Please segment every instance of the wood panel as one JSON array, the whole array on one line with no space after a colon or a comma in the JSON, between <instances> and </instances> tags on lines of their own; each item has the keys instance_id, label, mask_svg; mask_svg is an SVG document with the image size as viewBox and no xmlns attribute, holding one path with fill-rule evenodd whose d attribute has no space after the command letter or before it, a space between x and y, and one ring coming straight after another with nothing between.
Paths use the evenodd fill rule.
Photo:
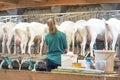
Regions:
<instances>
[{"instance_id":1,"label":"wood panel","mask_svg":"<svg viewBox=\"0 0 120 80\"><path fill-rule=\"evenodd\" d=\"M16 4L3 3L0 3L0 10L2 11L3 10L16 9Z\"/></svg>"},{"instance_id":2,"label":"wood panel","mask_svg":"<svg viewBox=\"0 0 120 80\"><path fill-rule=\"evenodd\" d=\"M0 3L6 3L13 4L17 4L18 2L18 0L0 0Z\"/></svg>"},{"instance_id":3,"label":"wood panel","mask_svg":"<svg viewBox=\"0 0 120 80\"><path fill-rule=\"evenodd\" d=\"M18 0L0 0L0 10L2 10L15 9L16 8L16 4L18 4Z\"/></svg>"},{"instance_id":4,"label":"wood panel","mask_svg":"<svg viewBox=\"0 0 120 80\"><path fill-rule=\"evenodd\" d=\"M0 0L0 4L1 2L0 6L0 10L14 9L17 8L34 8L39 7L52 6L67 5L83 5L94 4L109 3L120 3L120 0Z\"/></svg>"},{"instance_id":5,"label":"wood panel","mask_svg":"<svg viewBox=\"0 0 120 80\"><path fill-rule=\"evenodd\" d=\"M48 6L52 6L65 5L81 5L94 4L108 3L120 3L120 0L49 0L42 2L37 2L33 0L34 1L24 0L20 0L18 6L16 7L20 8L31 7L35 7ZM28 2L27 4L25 3Z\"/></svg>"},{"instance_id":6,"label":"wood panel","mask_svg":"<svg viewBox=\"0 0 120 80\"><path fill-rule=\"evenodd\" d=\"M100 75L86 74L69 74L55 73L45 72L37 71L39 72L24 71L10 70L0 70L0 80L119 80L117 76L114 76L110 75L112 76L108 75Z\"/></svg>"}]
</instances>

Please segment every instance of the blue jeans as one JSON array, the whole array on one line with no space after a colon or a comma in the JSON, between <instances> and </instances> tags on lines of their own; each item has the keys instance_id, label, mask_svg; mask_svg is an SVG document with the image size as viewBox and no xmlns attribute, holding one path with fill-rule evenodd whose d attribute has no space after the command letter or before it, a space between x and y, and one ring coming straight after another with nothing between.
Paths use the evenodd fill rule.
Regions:
<instances>
[{"instance_id":1,"label":"blue jeans","mask_svg":"<svg viewBox=\"0 0 120 80\"><path fill-rule=\"evenodd\" d=\"M46 59L46 71L50 71L49 72L53 69L55 69L59 66L61 65L55 63L48 59Z\"/></svg>"}]
</instances>

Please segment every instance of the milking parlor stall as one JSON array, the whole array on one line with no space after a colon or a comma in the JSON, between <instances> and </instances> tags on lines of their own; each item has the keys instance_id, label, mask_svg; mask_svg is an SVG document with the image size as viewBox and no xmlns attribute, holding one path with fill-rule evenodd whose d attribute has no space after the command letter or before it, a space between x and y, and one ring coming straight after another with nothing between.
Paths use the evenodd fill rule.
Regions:
<instances>
[{"instance_id":1,"label":"milking parlor stall","mask_svg":"<svg viewBox=\"0 0 120 80\"><path fill-rule=\"evenodd\" d=\"M120 43L119 45L120 39L120 11L120 0L64 0L0 0L0 80L120 80ZM57 69L53 69L50 73L46 71L46 56L47 48L44 37L48 31L48 26L46 26L46 22L50 17L54 17L57 23L58 30L65 33L68 45L68 52L61 55L61 65Z\"/></svg>"}]
</instances>

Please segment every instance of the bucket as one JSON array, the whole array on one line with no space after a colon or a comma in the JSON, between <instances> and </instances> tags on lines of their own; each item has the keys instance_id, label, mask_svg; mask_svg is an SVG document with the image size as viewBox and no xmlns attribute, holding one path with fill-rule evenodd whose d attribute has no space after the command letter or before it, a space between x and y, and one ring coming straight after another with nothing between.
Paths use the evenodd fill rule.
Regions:
<instances>
[{"instance_id":1,"label":"bucket","mask_svg":"<svg viewBox=\"0 0 120 80\"><path fill-rule=\"evenodd\" d=\"M72 64L77 62L77 55L75 54L71 55L63 54L61 56L61 66L64 67L72 67Z\"/></svg>"},{"instance_id":2,"label":"bucket","mask_svg":"<svg viewBox=\"0 0 120 80\"><path fill-rule=\"evenodd\" d=\"M113 73L114 71L114 57L115 51L109 50L96 50L94 51L95 55L95 59L96 69L104 70L106 74L107 73Z\"/></svg>"},{"instance_id":3,"label":"bucket","mask_svg":"<svg viewBox=\"0 0 120 80\"><path fill-rule=\"evenodd\" d=\"M77 60L79 61L77 62L82 64L82 68L86 68L87 67L86 60Z\"/></svg>"},{"instance_id":4,"label":"bucket","mask_svg":"<svg viewBox=\"0 0 120 80\"><path fill-rule=\"evenodd\" d=\"M73 63L72 66L74 68L82 68L82 64L80 63Z\"/></svg>"},{"instance_id":5,"label":"bucket","mask_svg":"<svg viewBox=\"0 0 120 80\"><path fill-rule=\"evenodd\" d=\"M97 70L101 70L105 71L106 64L106 60L96 60L95 63L95 67Z\"/></svg>"}]
</instances>

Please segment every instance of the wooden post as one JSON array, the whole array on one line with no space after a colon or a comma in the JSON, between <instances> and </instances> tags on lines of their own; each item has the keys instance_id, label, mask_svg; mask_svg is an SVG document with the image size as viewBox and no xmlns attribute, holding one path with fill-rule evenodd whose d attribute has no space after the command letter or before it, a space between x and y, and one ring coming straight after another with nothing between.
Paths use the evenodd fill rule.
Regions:
<instances>
[{"instance_id":1,"label":"wooden post","mask_svg":"<svg viewBox=\"0 0 120 80\"><path fill-rule=\"evenodd\" d=\"M47 2L49 0L34 0L32 1L39 2Z\"/></svg>"},{"instance_id":2,"label":"wooden post","mask_svg":"<svg viewBox=\"0 0 120 80\"><path fill-rule=\"evenodd\" d=\"M120 66L119 64L118 71L118 80L120 80Z\"/></svg>"},{"instance_id":3,"label":"wooden post","mask_svg":"<svg viewBox=\"0 0 120 80\"><path fill-rule=\"evenodd\" d=\"M5 3L16 4L18 3L18 0L0 0L0 3Z\"/></svg>"}]
</instances>

